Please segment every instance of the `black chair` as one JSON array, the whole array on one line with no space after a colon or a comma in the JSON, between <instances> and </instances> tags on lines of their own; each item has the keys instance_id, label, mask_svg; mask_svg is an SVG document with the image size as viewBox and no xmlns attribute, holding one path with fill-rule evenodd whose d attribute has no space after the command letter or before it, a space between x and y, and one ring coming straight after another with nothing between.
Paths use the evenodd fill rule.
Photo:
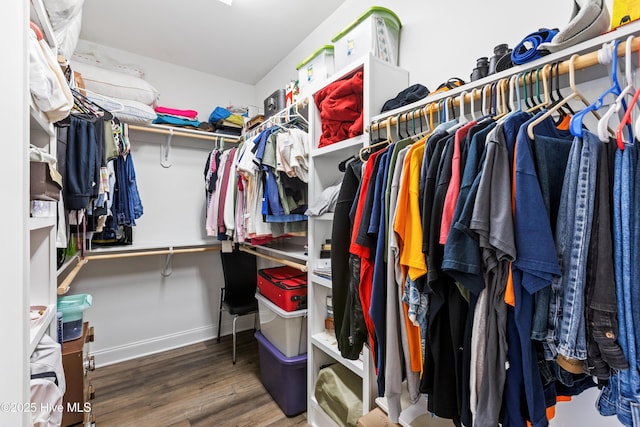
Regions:
<instances>
[{"instance_id":1,"label":"black chair","mask_svg":"<svg viewBox=\"0 0 640 427\"><path fill-rule=\"evenodd\" d=\"M221 290L220 297L220 303L218 315L218 335L217 340L219 343L221 329L222 311L225 310L233 317L232 333L233 337L233 364L236 364L236 323L238 318L245 315L254 314L254 328L257 323L258 304L255 296L257 285L257 265L255 255L240 251L229 252L221 252L221 257L224 279L224 286Z\"/></svg>"}]
</instances>

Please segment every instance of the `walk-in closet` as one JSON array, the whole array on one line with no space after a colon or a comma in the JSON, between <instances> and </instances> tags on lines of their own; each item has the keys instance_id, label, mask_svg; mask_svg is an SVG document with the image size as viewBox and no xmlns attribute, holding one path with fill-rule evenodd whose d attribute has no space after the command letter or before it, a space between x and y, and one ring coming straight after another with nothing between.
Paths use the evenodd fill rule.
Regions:
<instances>
[{"instance_id":1,"label":"walk-in closet","mask_svg":"<svg viewBox=\"0 0 640 427\"><path fill-rule=\"evenodd\" d=\"M497 427L637 426L640 419L640 273L638 269L640 154L640 0L542 0L526 5L504 0L447 2L327 0L193 0L172 4L151 1L25 0L5 3L0 32L6 42L1 111L6 161L0 171L0 191L6 235L1 249L4 297L0 301L1 340L0 426L134 426Z\"/></svg>"}]
</instances>

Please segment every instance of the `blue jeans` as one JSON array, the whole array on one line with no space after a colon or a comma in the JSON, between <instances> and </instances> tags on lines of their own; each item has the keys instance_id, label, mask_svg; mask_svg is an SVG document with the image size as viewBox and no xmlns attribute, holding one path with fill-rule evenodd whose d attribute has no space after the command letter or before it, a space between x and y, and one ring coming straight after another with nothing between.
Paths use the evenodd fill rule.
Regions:
<instances>
[{"instance_id":1,"label":"blue jeans","mask_svg":"<svg viewBox=\"0 0 640 427\"><path fill-rule=\"evenodd\" d=\"M637 299L640 292L634 284L640 275L638 270L637 241L640 233L636 229L640 224L640 217L637 212L636 188L638 181L640 170L637 166L638 153L635 145L626 145L625 150L616 152L615 166L613 219L614 225L614 258L619 326L619 343L631 368L621 370L616 374L612 375L608 385L604 387L596 405L602 415L616 415L625 426L640 427L640 374L638 370L638 336L638 303Z\"/></svg>"},{"instance_id":2,"label":"blue jeans","mask_svg":"<svg viewBox=\"0 0 640 427\"><path fill-rule=\"evenodd\" d=\"M554 291L559 291L562 295L562 303L561 318L558 322L558 353L568 358L583 360L587 359L585 312L584 308L587 258L593 218L593 211L596 188L596 177L598 158L602 144L595 135L585 131L584 139L576 138L573 145L565 177L556 230L556 246L561 262L562 274L559 279L554 280ZM559 287L555 284L559 280ZM557 310L554 315L559 315Z\"/></svg>"}]
</instances>

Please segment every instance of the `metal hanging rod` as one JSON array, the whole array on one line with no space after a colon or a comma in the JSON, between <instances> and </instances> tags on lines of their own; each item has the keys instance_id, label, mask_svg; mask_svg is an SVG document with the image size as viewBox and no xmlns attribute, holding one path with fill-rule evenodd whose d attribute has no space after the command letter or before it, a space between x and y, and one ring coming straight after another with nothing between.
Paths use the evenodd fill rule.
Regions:
<instances>
[{"instance_id":1,"label":"metal hanging rod","mask_svg":"<svg viewBox=\"0 0 640 427\"><path fill-rule=\"evenodd\" d=\"M127 126L131 130L168 135L180 136L190 138L207 140L217 142L223 141L225 142L236 143L240 142L239 136L218 134L213 133L209 135L207 132L202 131L161 126L159 125L151 125L147 126L135 125L131 124Z\"/></svg>"},{"instance_id":2,"label":"metal hanging rod","mask_svg":"<svg viewBox=\"0 0 640 427\"><path fill-rule=\"evenodd\" d=\"M167 255L167 261L163 270L163 276L169 276L165 272L169 266L170 258L175 254L199 253L213 251L221 251L221 246L210 246L206 247L186 248L174 249L172 248L160 250L134 251L109 254L110 253L88 255L83 258L79 258L76 264L60 284L57 288L57 294L62 295L68 292L71 284L81 269L88 261L139 257L143 256L162 255Z\"/></svg>"}]
</instances>

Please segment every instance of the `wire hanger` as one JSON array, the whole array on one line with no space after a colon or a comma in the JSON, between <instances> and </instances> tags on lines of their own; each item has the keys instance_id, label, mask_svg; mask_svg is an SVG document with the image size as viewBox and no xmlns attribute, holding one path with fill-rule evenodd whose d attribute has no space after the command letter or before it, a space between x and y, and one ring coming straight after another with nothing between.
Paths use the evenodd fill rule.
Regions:
<instances>
[{"instance_id":1,"label":"wire hanger","mask_svg":"<svg viewBox=\"0 0 640 427\"><path fill-rule=\"evenodd\" d=\"M569 60L569 80L572 93L570 94L551 108L544 112L528 125L527 129L527 133L530 139L534 140L534 135L533 131L536 126L574 98L579 98L587 107L590 103L578 91L575 84L575 60L580 56L577 54L573 54ZM598 118L597 113L593 112Z\"/></svg>"}]
</instances>

